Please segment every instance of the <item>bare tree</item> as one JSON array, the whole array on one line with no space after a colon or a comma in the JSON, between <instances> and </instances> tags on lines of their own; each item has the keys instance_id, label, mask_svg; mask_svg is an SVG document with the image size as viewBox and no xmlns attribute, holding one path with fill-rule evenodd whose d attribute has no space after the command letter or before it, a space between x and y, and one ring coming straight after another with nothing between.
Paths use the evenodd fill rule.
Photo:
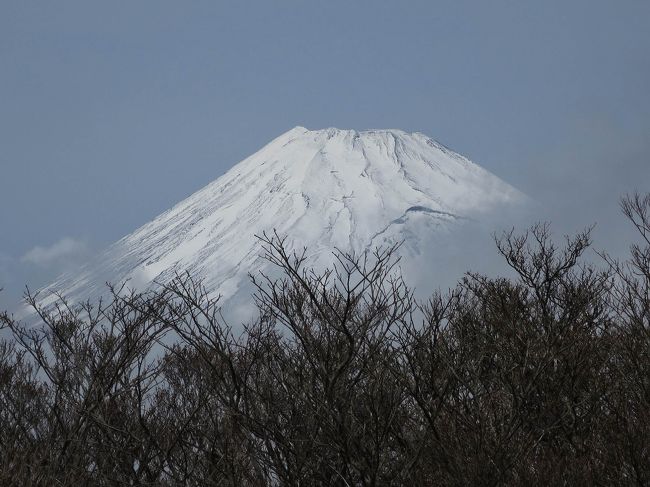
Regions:
<instances>
[{"instance_id":1,"label":"bare tree","mask_svg":"<svg viewBox=\"0 0 650 487\"><path fill-rule=\"evenodd\" d=\"M555 245L548 224L536 225L523 234L505 233L495 243L516 278L493 278L470 272L449 294L434 293L426 303L418 304L398 271L398 246L357 255L334 251L335 266L321 271L308 268L307 250L290 251L284 238L274 233L259 236L266 259L281 272L277 280L263 273L252 277L258 314L237 333L222 318L219 302L192 275L182 274L168 284L145 293L125 293L123 288L113 288L110 301L72 306L61 296L52 308L41 308L38 295L26 295L40 320L38 326L27 326L6 313L0 314L0 327L11 336L0 344L0 485L229 485L340 486L419 485L648 485L650 481L650 208L650 196L633 195L622 200L623 213L639 231L641 243L632 246L629 260L620 262L605 255L602 268L582 263L583 254L591 243L588 230Z\"/></svg>"}]
</instances>

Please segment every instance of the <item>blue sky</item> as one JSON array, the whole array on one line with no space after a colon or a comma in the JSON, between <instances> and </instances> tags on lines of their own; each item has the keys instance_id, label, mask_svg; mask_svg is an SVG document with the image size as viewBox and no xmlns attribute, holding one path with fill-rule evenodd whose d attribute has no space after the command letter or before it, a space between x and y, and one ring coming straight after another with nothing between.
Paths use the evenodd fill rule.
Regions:
<instances>
[{"instance_id":1,"label":"blue sky","mask_svg":"<svg viewBox=\"0 0 650 487\"><path fill-rule=\"evenodd\" d=\"M625 245L625 226L617 211L619 195L632 190L650 191L650 2L644 1L368 1L205 1L30 2L5 0L0 3L0 283L0 305L18 296L26 282L34 288L134 229L222 174L226 169L291 127L394 128L425 133L466 155L539 201L539 218L552 220L560 231L574 231L597 221L596 242L615 249Z\"/></svg>"}]
</instances>

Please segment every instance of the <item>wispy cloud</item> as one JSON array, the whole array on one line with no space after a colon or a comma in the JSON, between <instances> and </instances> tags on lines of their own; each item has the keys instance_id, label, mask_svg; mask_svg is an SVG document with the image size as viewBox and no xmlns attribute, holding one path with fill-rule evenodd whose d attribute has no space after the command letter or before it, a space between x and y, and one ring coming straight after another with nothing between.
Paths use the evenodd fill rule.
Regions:
<instances>
[{"instance_id":1,"label":"wispy cloud","mask_svg":"<svg viewBox=\"0 0 650 487\"><path fill-rule=\"evenodd\" d=\"M49 267L65 261L76 259L87 254L89 250L87 244L83 241L74 239L69 237L66 237L53 244L45 247L41 246L36 246L30 250L21 257L21 262L35 265L43 267Z\"/></svg>"}]
</instances>

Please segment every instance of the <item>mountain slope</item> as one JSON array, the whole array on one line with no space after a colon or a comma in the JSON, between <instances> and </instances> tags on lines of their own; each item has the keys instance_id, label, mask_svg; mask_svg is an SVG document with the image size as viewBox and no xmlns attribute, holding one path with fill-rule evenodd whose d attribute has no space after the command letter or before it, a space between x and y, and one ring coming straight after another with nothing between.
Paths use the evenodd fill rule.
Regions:
<instances>
[{"instance_id":1,"label":"mountain slope","mask_svg":"<svg viewBox=\"0 0 650 487\"><path fill-rule=\"evenodd\" d=\"M107 249L96 262L89 264L81 273L64 276L45 291L60 290L73 300L95 297L105 291L104 282L120 283L127 280L132 288L143 289L155 282L166 282L181 270L203 278L208 289L229 299L247 280L247 273L260 269L265 264L259 257L260 247L254 235L275 229L280 235L288 235L295 245L307 245L314 262L326 263L334 247L355 252L404 239L412 255L417 255L424 235L447 230L463 219L477 219L502 207L516 206L526 200L524 195L484 169L420 133L409 134L399 130L378 130L362 131L330 129L313 131L296 127L277 138L219 178Z\"/></svg>"}]
</instances>

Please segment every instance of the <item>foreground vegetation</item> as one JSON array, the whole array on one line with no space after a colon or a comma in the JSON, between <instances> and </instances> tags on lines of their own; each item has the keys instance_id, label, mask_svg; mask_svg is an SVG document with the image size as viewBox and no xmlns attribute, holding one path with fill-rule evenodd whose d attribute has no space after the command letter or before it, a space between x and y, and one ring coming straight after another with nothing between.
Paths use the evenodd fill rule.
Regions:
<instances>
[{"instance_id":1,"label":"foreground vegetation","mask_svg":"<svg viewBox=\"0 0 650 487\"><path fill-rule=\"evenodd\" d=\"M156 293L136 294L114 289L111 302L72 307L61 299L55 309L41 310L34 295L27 297L40 316L40 326L28 327L5 313L0 322L10 338L0 343L0 485L250 485L650 485L650 196L623 199L623 212L638 229L643 245L632 246L629 261L617 262L604 255L601 267L583 264L581 257L591 242L587 231L556 247L545 225L537 225L524 235L505 234L496 245L518 277L497 279L470 273L447 295L436 293L421 306L395 271L395 248L367 256L336 255L338 265L323 274L304 269L304 256L287 252L283 240L274 235L262 237L267 258L284 272L281 280L257 277L255 299L260 316L237 335L221 319L218 304L192 276L182 276Z\"/></svg>"}]
</instances>

